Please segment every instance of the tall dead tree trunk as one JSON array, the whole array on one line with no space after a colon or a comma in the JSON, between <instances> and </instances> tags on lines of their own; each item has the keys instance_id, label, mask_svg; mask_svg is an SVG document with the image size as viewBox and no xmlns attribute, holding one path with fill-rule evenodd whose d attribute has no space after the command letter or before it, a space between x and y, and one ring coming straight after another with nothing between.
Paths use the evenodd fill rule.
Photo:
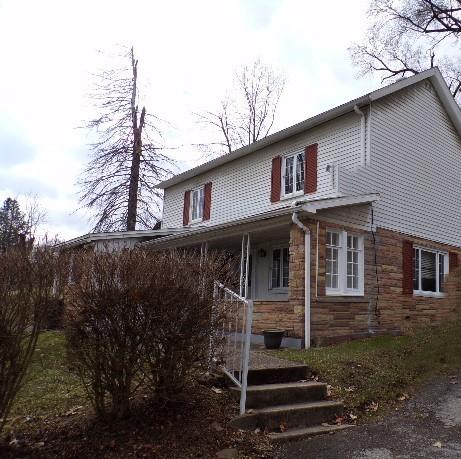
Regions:
<instances>
[{"instance_id":1,"label":"tall dead tree trunk","mask_svg":"<svg viewBox=\"0 0 461 459\"><path fill-rule=\"evenodd\" d=\"M81 201L85 207L97 210L93 231L136 230L138 224L147 229L155 227L159 220L158 214L162 197L161 191L155 185L171 174L172 161L160 151L161 134L158 127L159 119L148 113L145 106L139 111L138 61L135 57L133 47L125 57L130 58L130 65L120 70L102 72L93 97L97 107L101 112L100 116L88 123L87 127L96 130L98 141L92 145L92 158L82 174L79 182L82 187ZM152 140L155 134L157 141Z\"/></svg>"}]
</instances>

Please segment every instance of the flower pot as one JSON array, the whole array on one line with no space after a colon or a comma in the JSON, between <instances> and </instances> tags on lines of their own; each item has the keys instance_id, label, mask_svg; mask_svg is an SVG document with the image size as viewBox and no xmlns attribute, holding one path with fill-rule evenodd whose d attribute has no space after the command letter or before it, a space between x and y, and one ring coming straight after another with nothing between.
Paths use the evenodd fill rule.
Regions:
<instances>
[{"instance_id":1,"label":"flower pot","mask_svg":"<svg viewBox=\"0 0 461 459\"><path fill-rule=\"evenodd\" d=\"M269 349L278 349L280 348L283 336L285 334L285 330L277 329L269 329L267 330L263 330L264 342L266 348Z\"/></svg>"}]
</instances>

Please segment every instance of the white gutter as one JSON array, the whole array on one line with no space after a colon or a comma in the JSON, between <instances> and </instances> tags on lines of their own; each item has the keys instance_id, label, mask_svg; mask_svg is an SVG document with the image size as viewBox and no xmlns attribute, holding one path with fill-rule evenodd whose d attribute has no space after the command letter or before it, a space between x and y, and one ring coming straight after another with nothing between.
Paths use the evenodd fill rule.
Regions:
<instances>
[{"instance_id":1,"label":"white gutter","mask_svg":"<svg viewBox=\"0 0 461 459\"><path fill-rule=\"evenodd\" d=\"M366 123L365 116L364 112L359 109L358 105L354 105L354 112L361 116L361 129L360 138L361 158L361 162L362 166L366 166L365 145L365 141Z\"/></svg>"},{"instance_id":2,"label":"white gutter","mask_svg":"<svg viewBox=\"0 0 461 459\"><path fill-rule=\"evenodd\" d=\"M298 218L298 211L295 210L292 215L292 219L293 223L303 230L305 237L305 251L304 255L305 259L304 273L305 283L304 285L305 307L304 334L305 340L304 348L306 349L310 348L311 336L311 322L310 279L310 248L311 236L309 228L304 225ZM296 201L293 204L294 207L296 205Z\"/></svg>"}]
</instances>

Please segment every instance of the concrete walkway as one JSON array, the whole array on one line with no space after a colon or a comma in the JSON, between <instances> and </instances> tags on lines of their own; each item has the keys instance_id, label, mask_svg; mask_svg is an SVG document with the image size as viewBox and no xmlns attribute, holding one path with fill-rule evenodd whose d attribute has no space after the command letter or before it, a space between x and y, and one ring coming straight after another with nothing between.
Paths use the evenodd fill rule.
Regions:
<instances>
[{"instance_id":1,"label":"concrete walkway","mask_svg":"<svg viewBox=\"0 0 461 459\"><path fill-rule=\"evenodd\" d=\"M419 458L430 459L461 458L461 374L460 377L439 377L423 386L416 397L402 405L400 411L391 414L380 422L358 427L332 435L316 437L298 442L285 444L276 453L277 459L349 459L408 459Z\"/></svg>"}]
</instances>

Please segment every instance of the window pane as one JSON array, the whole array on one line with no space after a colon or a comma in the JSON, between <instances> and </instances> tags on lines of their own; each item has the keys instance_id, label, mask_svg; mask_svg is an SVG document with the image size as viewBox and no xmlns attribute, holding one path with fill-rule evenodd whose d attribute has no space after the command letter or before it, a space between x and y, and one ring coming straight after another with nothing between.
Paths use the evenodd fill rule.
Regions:
<instances>
[{"instance_id":1,"label":"window pane","mask_svg":"<svg viewBox=\"0 0 461 459\"><path fill-rule=\"evenodd\" d=\"M444 273L444 268L445 262L444 264L445 258L446 257L442 254L438 254L439 262L439 292L443 292L444 290L444 277L445 271Z\"/></svg>"},{"instance_id":2,"label":"window pane","mask_svg":"<svg viewBox=\"0 0 461 459\"><path fill-rule=\"evenodd\" d=\"M272 288L279 288L281 284L280 282L281 260L281 253L280 249L275 249L273 250L272 271L272 278L271 282Z\"/></svg>"},{"instance_id":3,"label":"window pane","mask_svg":"<svg viewBox=\"0 0 461 459\"><path fill-rule=\"evenodd\" d=\"M419 262L420 250L415 248L413 252L414 267L413 272L413 289L415 290L419 290Z\"/></svg>"},{"instance_id":4,"label":"window pane","mask_svg":"<svg viewBox=\"0 0 461 459\"><path fill-rule=\"evenodd\" d=\"M338 249L331 247L327 247L326 252L326 288L338 288L339 281L338 277Z\"/></svg>"},{"instance_id":5,"label":"window pane","mask_svg":"<svg viewBox=\"0 0 461 459\"><path fill-rule=\"evenodd\" d=\"M198 190L194 190L192 193L192 220L196 220L198 217L198 208L197 210L198 202Z\"/></svg>"},{"instance_id":6,"label":"window pane","mask_svg":"<svg viewBox=\"0 0 461 459\"><path fill-rule=\"evenodd\" d=\"M289 194L293 192L293 166L294 158L293 156L285 159L285 194Z\"/></svg>"},{"instance_id":7,"label":"window pane","mask_svg":"<svg viewBox=\"0 0 461 459\"><path fill-rule=\"evenodd\" d=\"M358 236L347 236L347 280L346 284L348 289L358 289L359 281L359 254L358 249L359 247Z\"/></svg>"},{"instance_id":8,"label":"window pane","mask_svg":"<svg viewBox=\"0 0 461 459\"><path fill-rule=\"evenodd\" d=\"M201 188L199 191L199 196L198 209L197 214L198 212L198 218L202 218L203 216L204 198L204 188Z\"/></svg>"},{"instance_id":9,"label":"window pane","mask_svg":"<svg viewBox=\"0 0 461 459\"><path fill-rule=\"evenodd\" d=\"M436 292L436 253L422 250L420 251L421 261L421 287L423 291Z\"/></svg>"},{"instance_id":10,"label":"window pane","mask_svg":"<svg viewBox=\"0 0 461 459\"><path fill-rule=\"evenodd\" d=\"M302 153L297 155L296 168L296 191L299 191L304 190L304 153Z\"/></svg>"},{"instance_id":11,"label":"window pane","mask_svg":"<svg viewBox=\"0 0 461 459\"><path fill-rule=\"evenodd\" d=\"M282 270L282 286L284 287L288 287L289 277L289 249L287 248L283 248Z\"/></svg>"}]
</instances>

